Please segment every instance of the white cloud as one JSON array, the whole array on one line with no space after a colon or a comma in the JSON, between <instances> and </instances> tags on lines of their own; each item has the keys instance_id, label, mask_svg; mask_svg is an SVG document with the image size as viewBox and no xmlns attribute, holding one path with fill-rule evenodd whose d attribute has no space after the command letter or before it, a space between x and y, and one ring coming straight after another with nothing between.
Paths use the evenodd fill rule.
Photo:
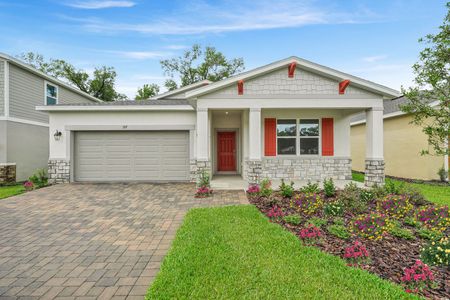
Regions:
<instances>
[{"instance_id":1,"label":"white cloud","mask_svg":"<svg viewBox=\"0 0 450 300\"><path fill-rule=\"evenodd\" d=\"M334 9L320 8L315 7L305 2L300 3L294 0L280 0L275 4L271 1L266 0L262 1L253 1L227 2L215 6L201 2L187 2L184 7L177 10L172 14L152 17L150 21L137 23L129 22L115 22L99 19L88 18L73 20L77 22L86 29L95 32L131 32L160 35L186 35L243 31L283 28L293 28L307 25L322 24L366 23L378 18L371 13L364 11L356 11L352 13L338 12Z\"/></svg>"},{"instance_id":2,"label":"white cloud","mask_svg":"<svg viewBox=\"0 0 450 300\"><path fill-rule=\"evenodd\" d=\"M387 57L387 55L375 55L377 56L373 56L363 57L362 59L363 61L371 63L386 59Z\"/></svg>"},{"instance_id":3,"label":"white cloud","mask_svg":"<svg viewBox=\"0 0 450 300\"><path fill-rule=\"evenodd\" d=\"M169 45L164 47L167 49L174 50L181 50L189 48L189 46L183 45Z\"/></svg>"},{"instance_id":4,"label":"white cloud","mask_svg":"<svg viewBox=\"0 0 450 300\"><path fill-rule=\"evenodd\" d=\"M85 1L77 1L68 3L65 5L72 7L82 9L102 9L109 8L122 7L120 8L127 7L132 7L136 5L136 3L132 1L120 1L112 0L108 1L94 0L87 0Z\"/></svg>"}]
</instances>

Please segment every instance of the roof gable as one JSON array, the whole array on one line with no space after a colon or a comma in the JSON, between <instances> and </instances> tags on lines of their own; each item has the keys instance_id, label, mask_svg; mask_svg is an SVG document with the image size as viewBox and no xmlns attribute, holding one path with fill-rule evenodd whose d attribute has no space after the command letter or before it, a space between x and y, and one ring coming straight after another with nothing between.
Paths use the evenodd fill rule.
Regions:
<instances>
[{"instance_id":1,"label":"roof gable","mask_svg":"<svg viewBox=\"0 0 450 300\"><path fill-rule=\"evenodd\" d=\"M315 94L338 95L338 83L346 79L350 80L350 84L346 91L346 94L371 95L380 95L386 98L392 98L401 95L398 91L382 85L308 61L297 57L291 57L259 68L236 75L227 79L204 86L186 93L186 98L196 98L205 95L214 93L215 96L236 95L237 91L236 85L238 81L243 80L245 85L244 90L252 92L257 96L257 91L262 92L266 95L275 94ZM297 63L293 78L288 78L288 67L293 62Z\"/></svg>"}]
</instances>

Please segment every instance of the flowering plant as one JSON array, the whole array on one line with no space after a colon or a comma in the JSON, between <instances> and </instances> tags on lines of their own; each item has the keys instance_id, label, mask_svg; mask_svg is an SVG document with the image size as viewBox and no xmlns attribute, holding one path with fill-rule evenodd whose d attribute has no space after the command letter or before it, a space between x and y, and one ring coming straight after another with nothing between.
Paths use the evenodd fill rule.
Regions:
<instances>
[{"instance_id":1,"label":"flowering plant","mask_svg":"<svg viewBox=\"0 0 450 300\"><path fill-rule=\"evenodd\" d=\"M298 235L306 245L312 245L318 243L322 235L320 229L312 224L310 224L305 228L301 229L298 234Z\"/></svg>"},{"instance_id":2,"label":"flowering plant","mask_svg":"<svg viewBox=\"0 0 450 300\"><path fill-rule=\"evenodd\" d=\"M393 218L400 219L406 216L413 209L413 205L409 201L407 197L403 195L399 195L389 194L379 201L377 203L377 210L385 213Z\"/></svg>"},{"instance_id":3,"label":"flowering plant","mask_svg":"<svg viewBox=\"0 0 450 300\"><path fill-rule=\"evenodd\" d=\"M204 187L198 187L196 192L195 195L196 198L204 198L208 197L212 195L213 191L212 189L206 186L202 186Z\"/></svg>"},{"instance_id":4,"label":"flowering plant","mask_svg":"<svg viewBox=\"0 0 450 300\"><path fill-rule=\"evenodd\" d=\"M352 266L356 266L360 265L364 263L368 260L369 256L369 254L366 248L361 242L357 241L356 241L350 246L345 248L344 257L345 259L349 261L349 265Z\"/></svg>"},{"instance_id":5,"label":"flowering plant","mask_svg":"<svg viewBox=\"0 0 450 300\"><path fill-rule=\"evenodd\" d=\"M260 195L264 197L270 197L273 191L272 188L272 183L270 179L266 178L262 180L260 186Z\"/></svg>"},{"instance_id":6,"label":"flowering plant","mask_svg":"<svg viewBox=\"0 0 450 300\"><path fill-rule=\"evenodd\" d=\"M426 246L421 250L421 258L427 263L431 265L443 265L450 266L450 245L448 237L443 237L437 241L433 241Z\"/></svg>"},{"instance_id":7,"label":"flowering plant","mask_svg":"<svg viewBox=\"0 0 450 300\"><path fill-rule=\"evenodd\" d=\"M279 219L283 217L284 215L284 214L281 208L277 206L273 206L266 214L270 219Z\"/></svg>"},{"instance_id":8,"label":"flowering plant","mask_svg":"<svg viewBox=\"0 0 450 300\"><path fill-rule=\"evenodd\" d=\"M250 184L246 192L251 196L255 196L259 194L260 193L260 189L259 185L255 184L252 184L251 186Z\"/></svg>"},{"instance_id":9,"label":"flowering plant","mask_svg":"<svg viewBox=\"0 0 450 300\"><path fill-rule=\"evenodd\" d=\"M34 189L34 184L30 181L26 181L23 185L25 189L25 190L30 191Z\"/></svg>"},{"instance_id":10,"label":"flowering plant","mask_svg":"<svg viewBox=\"0 0 450 300\"><path fill-rule=\"evenodd\" d=\"M416 260L415 264L409 268L405 268L404 274L401 278L401 282L402 281L406 287L406 292L410 293L414 292L415 293L422 290L425 287L429 286L433 283L434 277L430 269L426 264L419 260Z\"/></svg>"},{"instance_id":11,"label":"flowering plant","mask_svg":"<svg viewBox=\"0 0 450 300\"><path fill-rule=\"evenodd\" d=\"M421 222L430 229L437 231L444 231L450 224L450 212L448 206L443 206L439 207L432 206L419 210L416 214L416 219Z\"/></svg>"},{"instance_id":12,"label":"flowering plant","mask_svg":"<svg viewBox=\"0 0 450 300\"><path fill-rule=\"evenodd\" d=\"M313 214L319 210L323 207L324 202L320 194L312 193L302 193L295 196L293 201L291 201L291 207L295 207L299 212L310 215Z\"/></svg>"},{"instance_id":13,"label":"flowering plant","mask_svg":"<svg viewBox=\"0 0 450 300\"><path fill-rule=\"evenodd\" d=\"M353 223L352 231L359 235L359 236L373 240L378 240L382 238L385 233L389 230L390 225L385 215L377 213L371 213L373 214L362 215L356 218L356 219Z\"/></svg>"}]
</instances>

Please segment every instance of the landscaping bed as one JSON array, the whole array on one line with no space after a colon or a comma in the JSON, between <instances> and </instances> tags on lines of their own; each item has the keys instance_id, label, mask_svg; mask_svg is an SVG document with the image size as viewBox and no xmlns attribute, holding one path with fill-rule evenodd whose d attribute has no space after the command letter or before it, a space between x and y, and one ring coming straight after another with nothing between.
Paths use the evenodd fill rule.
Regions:
<instances>
[{"instance_id":1,"label":"landscaping bed","mask_svg":"<svg viewBox=\"0 0 450 300\"><path fill-rule=\"evenodd\" d=\"M448 265L450 249L445 239L450 233L449 207L434 205L423 198L419 192L408 187L399 187L392 183L385 188L375 188L371 190L360 189L353 185L348 185L344 190L337 190L328 182L328 191L320 190L317 185L310 184L300 190L294 190L294 187L283 183L279 191L272 191L268 180L257 186L249 187L248 193L249 201L253 204L273 222L282 226L299 237L304 244L311 245L331 254L347 259L350 264L376 274L380 277L403 285L407 291L418 293L428 298L443 299L450 299L450 269ZM431 278L418 279L405 277L405 269L413 266L416 260L424 260L430 264ZM345 253L355 246L355 242L360 243L368 252L367 257L359 252L356 258ZM435 249L430 253L434 256L438 251L438 257L429 258L430 252L422 251L423 248L429 246ZM435 250L440 244L441 250ZM425 272L429 269L426 265Z\"/></svg>"}]
</instances>

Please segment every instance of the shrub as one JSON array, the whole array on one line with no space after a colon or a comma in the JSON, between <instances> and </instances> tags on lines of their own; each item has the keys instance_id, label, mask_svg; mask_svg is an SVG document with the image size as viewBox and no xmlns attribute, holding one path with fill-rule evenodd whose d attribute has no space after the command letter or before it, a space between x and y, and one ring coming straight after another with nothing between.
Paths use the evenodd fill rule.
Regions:
<instances>
[{"instance_id":1,"label":"shrub","mask_svg":"<svg viewBox=\"0 0 450 300\"><path fill-rule=\"evenodd\" d=\"M317 227L311 224L310 224L305 228L301 229L298 235L303 242L307 245L311 245L316 244L319 242L322 235L320 229Z\"/></svg>"},{"instance_id":2,"label":"shrub","mask_svg":"<svg viewBox=\"0 0 450 300\"><path fill-rule=\"evenodd\" d=\"M284 215L284 214L281 208L277 206L273 206L266 214L267 217L271 219L279 219L283 217Z\"/></svg>"},{"instance_id":3,"label":"shrub","mask_svg":"<svg viewBox=\"0 0 450 300\"><path fill-rule=\"evenodd\" d=\"M246 192L251 196L256 196L260 193L260 189L259 185L255 184L250 184Z\"/></svg>"},{"instance_id":4,"label":"shrub","mask_svg":"<svg viewBox=\"0 0 450 300\"><path fill-rule=\"evenodd\" d=\"M195 195L196 198L205 198L211 196L213 192L213 190L206 186L202 186L204 187L198 187L196 192Z\"/></svg>"},{"instance_id":5,"label":"shrub","mask_svg":"<svg viewBox=\"0 0 450 300\"><path fill-rule=\"evenodd\" d=\"M293 196L294 192L294 182L291 181L291 183L289 185L285 183L283 179L281 181L280 187L279 185L280 191L282 196L286 198L290 198Z\"/></svg>"},{"instance_id":6,"label":"shrub","mask_svg":"<svg viewBox=\"0 0 450 300\"><path fill-rule=\"evenodd\" d=\"M385 213L391 217L398 219L405 217L414 207L409 203L409 199L403 195L399 195L389 194L384 199L377 201L377 210L381 212Z\"/></svg>"},{"instance_id":7,"label":"shrub","mask_svg":"<svg viewBox=\"0 0 450 300\"><path fill-rule=\"evenodd\" d=\"M350 238L351 235L345 226L341 225L336 225L335 224L327 226L327 231L331 234L341 239L346 239Z\"/></svg>"},{"instance_id":8,"label":"shrub","mask_svg":"<svg viewBox=\"0 0 450 300\"><path fill-rule=\"evenodd\" d=\"M360 190L354 183L350 183L345 186L343 190L338 194L337 201L343 204L345 206L344 207L357 213L361 213L367 210L367 204L363 201L360 198Z\"/></svg>"},{"instance_id":9,"label":"shrub","mask_svg":"<svg viewBox=\"0 0 450 300\"><path fill-rule=\"evenodd\" d=\"M369 255L369 254L366 248L361 242L357 241L356 241L350 246L345 248L344 255L344 260L345 258L348 262L349 260L349 265L353 266L357 266L363 264L368 261Z\"/></svg>"},{"instance_id":10,"label":"shrub","mask_svg":"<svg viewBox=\"0 0 450 300\"><path fill-rule=\"evenodd\" d=\"M450 224L450 218L449 213L450 215L449 207L447 206L435 207L437 206L430 206L420 210L416 214L416 219L424 224L424 226L432 230L439 231L444 231Z\"/></svg>"},{"instance_id":11,"label":"shrub","mask_svg":"<svg viewBox=\"0 0 450 300\"><path fill-rule=\"evenodd\" d=\"M388 230L389 226L386 216L379 213L374 213L358 216L354 222L353 221L353 226L352 230L359 236L373 240L377 240L381 239Z\"/></svg>"},{"instance_id":12,"label":"shrub","mask_svg":"<svg viewBox=\"0 0 450 300\"><path fill-rule=\"evenodd\" d=\"M29 176L29 181L33 183L34 187L40 188L48 185L48 179L47 174L45 169L38 169L30 178Z\"/></svg>"},{"instance_id":13,"label":"shrub","mask_svg":"<svg viewBox=\"0 0 450 300\"><path fill-rule=\"evenodd\" d=\"M420 238L426 239L429 240L436 240L440 239L443 235L441 232L437 231L431 230L425 227L421 228L417 231L417 232Z\"/></svg>"},{"instance_id":14,"label":"shrub","mask_svg":"<svg viewBox=\"0 0 450 300\"><path fill-rule=\"evenodd\" d=\"M326 215L337 216L342 216L344 212L344 207L342 203L338 201L334 201L334 202L327 203L324 207L324 212Z\"/></svg>"},{"instance_id":15,"label":"shrub","mask_svg":"<svg viewBox=\"0 0 450 300\"><path fill-rule=\"evenodd\" d=\"M421 291L424 287L431 286L434 280L434 276L431 271L429 267L420 260L416 260L415 264L411 267L404 270L404 274L401 278L401 282L402 281L406 287L406 292L416 292Z\"/></svg>"},{"instance_id":16,"label":"shrub","mask_svg":"<svg viewBox=\"0 0 450 300\"><path fill-rule=\"evenodd\" d=\"M371 190L366 189L362 189L360 192L360 198L363 202L367 203L373 200L375 195L373 191Z\"/></svg>"},{"instance_id":17,"label":"shrub","mask_svg":"<svg viewBox=\"0 0 450 300\"><path fill-rule=\"evenodd\" d=\"M333 220L333 224L340 225L345 225L345 222L343 218L339 217L335 217Z\"/></svg>"},{"instance_id":18,"label":"shrub","mask_svg":"<svg viewBox=\"0 0 450 300\"><path fill-rule=\"evenodd\" d=\"M266 178L262 180L260 186L260 195L264 197L269 197L271 196L273 192L272 187L272 183L270 179Z\"/></svg>"},{"instance_id":19,"label":"shrub","mask_svg":"<svg viewBox=\"0 0 450 300\"><path fill-rule=\"evenodd\" d=\"M431 265L446 266L450 266L450 245L448 237L443 237L436 241L432 241L421 250L421 257L424 262Z\"/></svg>"},{"instance_id":20,"label":"shrub","mask_svg":"<svg viewBox=\"0 0 450 300\"><path fill-rule=\"evenodd\" d=\"M401 194L405 195L413 205L421 206L425 205L429 203L418 189L413 186L409 185L405 185L401 192Z\"/></svg>"},{"instance_id":21,"label":"shrub","mask_svg":"<svg viewBox=\"0 0 450 300\"><path fill-rule=\"evenodd\" d=\"M305 193L312 193L316 194L320 192L319 185L316 183L311 183L311 181L308 181L307 185L306 185L301 188L300 187L300 192Z\"/></svg>"},{"instance_id":22,"label":"shrub","mask_svg":"<svg viewBox=\"0 0 450 300\"><path fill-rule=\"evenodd\" d=\"M310 215L315 213L321 209L322 209L323 205L323 200L320 194L310 193L302 194L304 193L295 196L293 201L291 201L291 206L292 206L297 210L302 213Z\"/></svg>"},{"instance_id":23,"label":"shrub","mask_svg":"<svg viewBox=\"0 0 450 300\"><path fill-rule=\"evenodd\" d=\"M321 218L315 217L311 218L307 221L307 224L314 225L316 227L321 227L326 224L327 224L327 220Z\"/></svg>"},{"instance_id":24,"label":"shrub","mask_svg":"<svg viewBox=\"0 0 450 300\"><path fill-rule=\"evenodd\" d=\"M325 179L324 179L323 183L323 187L324 191L326 197L331 197L335 196L336 191L336 187L335 186L332 178L327 179L329 180Z\"/></svg>"},{"instance_id":25,"label":"shrub","mask_svg":"<svg viewBox=\"0 0 450 300\"><path fill-rule=\"evenodd\" d=\"M405 229L398 226L393 226L389 228L388 232L392 235L397 237L400 238L408 240L412 240L415 238L411 230Z\"/></svg>"},{"instance_id":26,"label":"shrub","mask_svg":"<svg viewBox=\"0 0 450 300\"><path fill-rule=\"evenodd\" d=\"M370 190L373 195L373 199L382 198L388 194L385 189L384 186L380 186L376 184L370 189Z\"/></svg>"},{"instance_id":27,"label":"shrub","mask_svg":"<svg viewBox=\"0 0 450 300\"><path fill-rule=\"evenodd\" d=\"M34 189L34 184L30 181L26 181L23 185L26 191L30 191Z\"/></svg>"},{"instance_id":28,"label":"shrub","mask_svg":"<svg viewBox=\"0 0 450 300\"><path fill-rule=\"evenodd\" d=\"M283 219L286 223L293 225L299 225L301 221L301 220L300 216L296 215L286 215L288 216L284 216Z\"/></svg>"},{"instance_id":29,"label":"shrub","mask_svg":"<svg viewBox=\"0 0 450 300\"><path fill-rule=\"evenodd\" d=\"M440 179L440 181L445 182L447 178L447 173L443 165L438 171L437 173Z\"/></svg>"},{"instance_id":30,"label":"shrub","mask_svg":"<svg viewBox=\"0 0 450 300\"><path fill-rule=\"evenodd\" d=\"M403 182L399 182L397 183L394 181L390 179L386 179L384 188L387 194L393 194L397 195L401 193L402 189L404 189L404 185L405 185Z\"/></svg>"}]
</instances>

